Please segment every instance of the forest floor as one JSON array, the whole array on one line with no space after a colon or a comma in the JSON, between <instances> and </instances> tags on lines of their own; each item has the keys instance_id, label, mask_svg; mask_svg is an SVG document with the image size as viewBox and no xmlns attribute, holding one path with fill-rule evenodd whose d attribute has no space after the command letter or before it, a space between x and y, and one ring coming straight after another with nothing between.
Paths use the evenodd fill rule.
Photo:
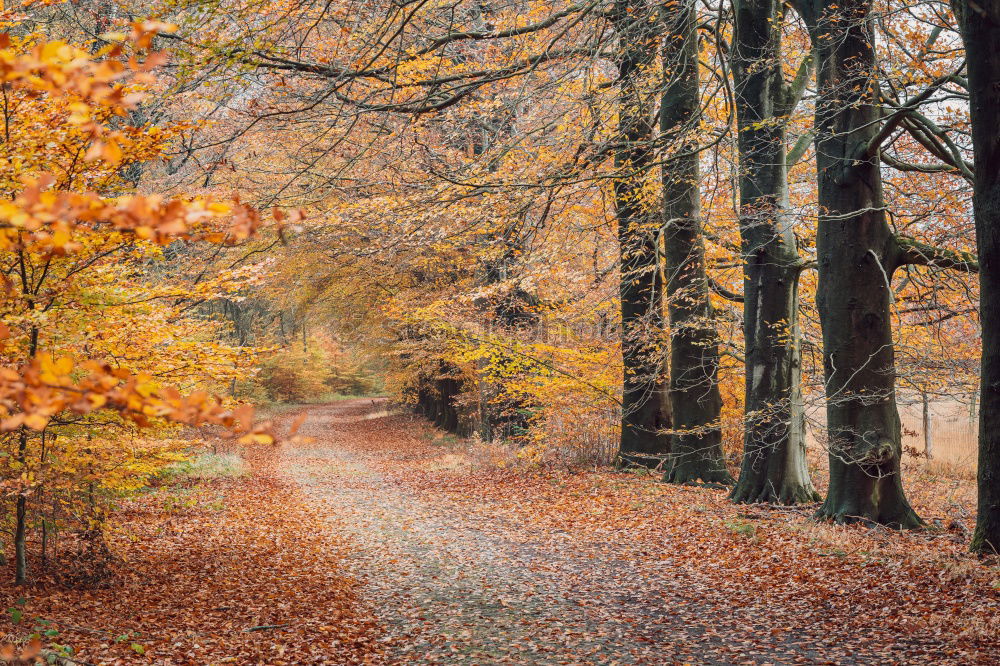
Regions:
<instances>
[{"instance_id":1,"label":"forest floor","mask_svg":"<svg viewBox=\"0 0 1000 666\"><path fill-rule=\"evenodd\" d=\"M907 488L915 507L934 528L911 533L814 523L808 507L793 510L729 505L722 490L669 486L651 477L614 472L505 469L479 464L461 440L440 434L419 418L387 412L384 402L364 399L298 408L277 416L279 432L299 423L297 437L278 445L240 449L250 468L243 477L209 480L161 490L128 503L113 545L128 560L109 588L80 592L45 583L25 591L24 616L60 631L56 640L74 646L78 663L249 664L374 663L672 664L883 663L983 664L1000 662L1000 567L966 555L970 482L924 476ZM0 619L0 645L5 631L17 632ZM0 595L15 593L3 582Z\"/></svg>"}]
</instances>

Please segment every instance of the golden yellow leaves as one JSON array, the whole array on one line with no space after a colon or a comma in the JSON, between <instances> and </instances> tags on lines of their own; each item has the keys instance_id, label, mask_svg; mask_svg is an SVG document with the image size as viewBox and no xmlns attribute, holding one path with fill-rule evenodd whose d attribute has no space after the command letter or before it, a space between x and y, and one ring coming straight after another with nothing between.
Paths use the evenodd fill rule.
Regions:
<instances>
[{"instance_id":1,"label":"golden yellow leaves","mask_svg":"<svg viewBox=\"0 0 1000 666\"><path fill-rule=\"evenodd\" d=\"M116 84L129 74L136 75L144 74L165 62L165 56L152 53L141 62L134 56L123 62L121 58L125 45L140 50L149 48L155 35L160 32L170 32L175 29L173 25L152 21L133 23L131 32L126 35L109 35L118 38L118 42L105 47L93 54L78 46L57 40L34 43L34 36L16 37L6 33L0 34L0 78L5 82L29 87L38 91L56 94L71 94L90 104L114 103L125 107L135 103L137 99L126 100L124 89Z\"/></svg>"},{"instance_id":2,"label":"golden yellow leaves","mask_svg":"<svg viewBox=\"0 0 1000 666\"><path fill-rule=\"evenodd\" d=\"M103 160L113 166L122 161L130 142L121 130L109 129L100 118L109 115L123 116L142 99L143 95L125 86L153 82L149 72L166 60L162 54L149 54L140 62L135 55L124 59L125 46L137 50L148 49L156 32L172 30L172 26L156 22L134 23L128 35L112 35L110 41L117 41L93 54L77 46L61 41L37 41L37 36L13 37L9 34L0 34L0 79L14 91L32 95L42 94L70 100L66 122L88 136L92 142L85 155L85 161Z\"/></svg>"},{"instance_id":3,"label":"golden yellow leaves","mask_svg":"<svg viewBox=\"0 0 1000 666\"><path fill-rule=\"evenodd\" d=\"M14 201L0 201L0 248L23 247L37 252L46 251L58 254L70 253L80 247L71 239L75 228L91 230L99 226L108 226L118 231L131 232L141 239L163 244L180 237L205 239L214 242L236 242L247 238L256 232L261 222L256 211L237 202L223 202L210 199L165 199L157 195L124 197L116 200L107 199L94 193L62 192L48 188L54 183L50 175L29 181ZM213 224L221 220L226 222L222 227ZM27 237L19 231L31 232Z\"/></svg>"},{"instance_id":4,"label":"golden yellow leaves","mask_svg":"<svg viewBox=\"0 0 1000 666\"><path fill-rule=\"evenodd\" d=\"M87 252L114 244L116 235L131 234L138 239L164 245L178 238L236 242L252 236L261 224L258 212L236 201L226 202L210 199L170 199L155 195L112 198L73 188L73 182L58 181L53 176L32 174L22 164L8 163L8 181L24 183L15 197L0 199L0 250L18 251L22 257L48 261L53 257ZM230 414L217 399L203 392L183 397L176 390L164 388L150 377L82 357L39 353L20 364L0 367L0 431L45 429L54 415L67 411L82 415L97 409L116 410L123 418L144 426L152 420L194 424L213 423L244 433L254 442L271 441L269 433L252 425L252 418L245 413ZM92 139L85 157L115 165L122 161L130 127L108 133L104 124L110 111L119 112L136 103L121 84L125 76L144 73L157 64L158 58L121 62L123 44L115 44L93 55L76 46L59 41L35 43L29 39L0 35L0 79L38 105L30 108L45 115L47 130L70 124ZM126 41L135 49L149 48L152 36L163 24L136 24ZM23 315L38 336L38 314L27 293ZM137 134L155 142L164 134L154 129ZM0 339L9 339L12 333L5 323L0 331ZM84 276L78 276L60 289L71 290ZM225 287L222 282L209 280L204 289ZM14 343L11 358L20 355ZM20 148L35 145L27 140ZM88 275L100 270L93 265Z\"/></svg>"}]
</instances>

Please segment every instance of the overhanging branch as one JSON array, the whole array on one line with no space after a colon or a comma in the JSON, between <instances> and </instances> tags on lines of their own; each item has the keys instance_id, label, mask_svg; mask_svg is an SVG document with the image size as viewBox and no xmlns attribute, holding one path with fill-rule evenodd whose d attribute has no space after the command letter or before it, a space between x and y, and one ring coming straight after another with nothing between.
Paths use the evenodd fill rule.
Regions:
<instances>
[{"instance_id":1,"label":"overhanging branch","mask_svg":"<svg viewBox=\"0 0 1000 666\"><path fill-rule=\"evenodd\" d=\"M905 236L896 236L896 267L907 265L917 265L930 266L970 273L979 273L979 259L972 253L947 249L927 244Z\"/></svg>"}]
</instances>

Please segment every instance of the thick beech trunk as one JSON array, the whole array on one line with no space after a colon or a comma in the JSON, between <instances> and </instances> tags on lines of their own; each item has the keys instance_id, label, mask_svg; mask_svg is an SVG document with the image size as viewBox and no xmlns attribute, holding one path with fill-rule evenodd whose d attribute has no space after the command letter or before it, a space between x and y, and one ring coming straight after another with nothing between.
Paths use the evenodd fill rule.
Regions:
<instances>
[{"instance_id":1,"label":"thick beech trunk","mask_svg":"<svg viewBox=\"0 0 1000 666\"><path fill-rule=\"evenodd\" d=\"M797 317L798 280L801 264L790 220L786 215L788 203L786 168L786 119L800 96L795 87L785 86L781 66L782 3L777 0L738 0L734 3L735 37L731 60L734 74L740 163L740 223L744 268L745 399L746 411L743 460L739 478L730 498L737 502L774 502L789 504L819 500L810 480L805 457L804 424Z\"/></svg>"},{"instance_id":2,"label":"thick beech trunk","mask_svg":"<svg viewBox=\"0 0 1000 666\"><path fill-rule=\"evenodd\" d=\"M818 95L815 117L820 220L816 239L819 277L817 300L823 335L830 476L829 493L818 515L841 522L866 521L907 528L922 524L905 497L900 478L901 430L895 397L894 354L890 315L891 277L900 260L900 249L885 219L877 148L870 150L880 128L877 97L876 58L870 0L803 0L799 7L810 30L818 61Z\"/></svg>"},{"instance_id":3,"label":"thick beech trunk","mask_svg":"<svg viewBox=\"0 0 1000 666\"><path fill-rule=\"evenodd\" d=\"M669 438L665 433L671 426L671 416L664 396L665 342L662 296L657 247L662 224L655 204L650 199L647 182L652 167L653 115L653 92L649 84L651 67L656 55L657 24L652 20L649 5L642 0L621 0L614 5L613 18L618 38L618 58L619 82L617 145L615 156L616 177L614 188L620 252L620 295L622 326L622 353L624 369L621 434L618 464L658 467L669 450Z\"/></svg>"},{"instance_id":4,"label":"thick beech trunk","mask_svg":"<svg viewBox=\"0 0 1000 666\"><path fill-rule=\"evenodd\" d=\"M980 318L982 329L981 399L979 415L978 504L977 522L971 545L973 552L1000 553L1000 4L996 0L981 2L958 0L955 5L966 50L969 86L975 171L974 195L973 199L980 271Z\"/></svg>"},{"instance_id":5,"label":"thick beech trunk","mask_svg":"<svg viewBox=\"0 0 1000 666\"><path fill-rule=\"evenodd\" d=\"M691 0L682 0L664 7L665 28L663 58L666 82L661 99L660 133L667 144L663 172L665 271L670 330L669 395L674 426L668 467L664 479L669 482L680 483L701 481L731 483L722 452L720 415L722 403L718 385L719 350L709 300L700 212L697 151L694 133L700 120L697 34L695 27L695 3Z\"/></svg>"}]
</instances>

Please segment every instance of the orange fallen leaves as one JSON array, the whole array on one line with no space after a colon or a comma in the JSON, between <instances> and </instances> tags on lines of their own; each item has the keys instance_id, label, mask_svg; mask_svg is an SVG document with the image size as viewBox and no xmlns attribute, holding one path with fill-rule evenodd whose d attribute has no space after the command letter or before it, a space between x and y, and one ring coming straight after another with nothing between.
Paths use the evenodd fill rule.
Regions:
<instances>
[{"instance_id":1,"label":"orange fallen leaves","mask_svg":"<svg viewBox=\"0 0 1000 666\"><path fill-rule=\"evenodd\" d=\"M274 447L253 446L242 449L253 470L247 478L203 480L198 486L169 488L125 503L111 539L121 560L110 588L68 591L46 578L30 589L15 590L6 575L0 585L1 598L26 597L26 615L47 620L60 633L53 641L72 646L77 660L104 664L131 663L191 664L224 663L250 664L369 663L378 660L376 624L359 603L360 583L344 574L348 545L334 540L294 488L276 477ZM0 632L12 629L0 618ZM169 498L184 497L179 504Z\"/></svg>"},{"instance_id":2,"label":"orange fallen leaves","mask_svg":"<svg viewBox=\"0 0 1000 666\"><path fill-rule=\"evenodd\" d=\"M975 491L971 482L923 478L909 492L922 514L943 527L916 533L817 523L810 519L815 507L736 506L726 501L724 491L661 484L656 478L609 472L449 467L433 464L447 455L462 455L462 444L443 447L432 429L404 415L365 424L375 436L337 437L348 450L426 504L496 538L531 549L533 564L546 571L563 571L578 587L576 598L596 615L623 618L636 632L618 647L634 640L653 646L647 661L654 664L667 645L673 661L699 663L711 658L730 664L744 659L794 661L870 659L881 662L988 663L1000 654L1000 570L967 554L966 531L972 518L956 516L956 507L971 506Z\"/></svg>"},{"instance_id":3,"label":"orange fallen leaves","mask_svg":"<svg viewBox=\"0 0 1000 666\"><path fill-rule=\"evenodd\" d=\"M905 533L813 523L806 508L731 505L720 491L668 485L628 474L442 466L436 461L463 455L463 444L443 441L424 422L361 400L299 410L280 418L282 428L293 426L315 442L239 448L253 468L251 477L176 487L127 502L114 540L125 559L113 588L75 593L47 584L29 592L28 612L51 620L83 660L112 664L144 660L168 664L235 663L378 663L405 655L426 663L451 663L463 654L494 663L594 663L621 659L638 663L755 663L878 662L988 663L1000 655L998 571L967 556L963 538L951 531ZM913 497L926 516L947 515L950 503L969 499L952 481L924 481ZM306 496L294 486L292 465L310 464L337 493L313 490ZM338 521L365 515L366 552L347 538ZM423 551L396 553L390 531L425 545ZM420 632L383 637L379 623L398 621ZM498 625L513 632L496 652L485 651ZM416 556L432 558L431 566L412 572ZM367 580L347 576L361 560ZM482 585L477 596L456 594ZM454 569L438 571L436 562L448 562ZM165 502L179 493L182 507ZM476 582L485 570L499 575ZM380 589L376 608L368 595Z\"/></svg>"}]
</instances>

